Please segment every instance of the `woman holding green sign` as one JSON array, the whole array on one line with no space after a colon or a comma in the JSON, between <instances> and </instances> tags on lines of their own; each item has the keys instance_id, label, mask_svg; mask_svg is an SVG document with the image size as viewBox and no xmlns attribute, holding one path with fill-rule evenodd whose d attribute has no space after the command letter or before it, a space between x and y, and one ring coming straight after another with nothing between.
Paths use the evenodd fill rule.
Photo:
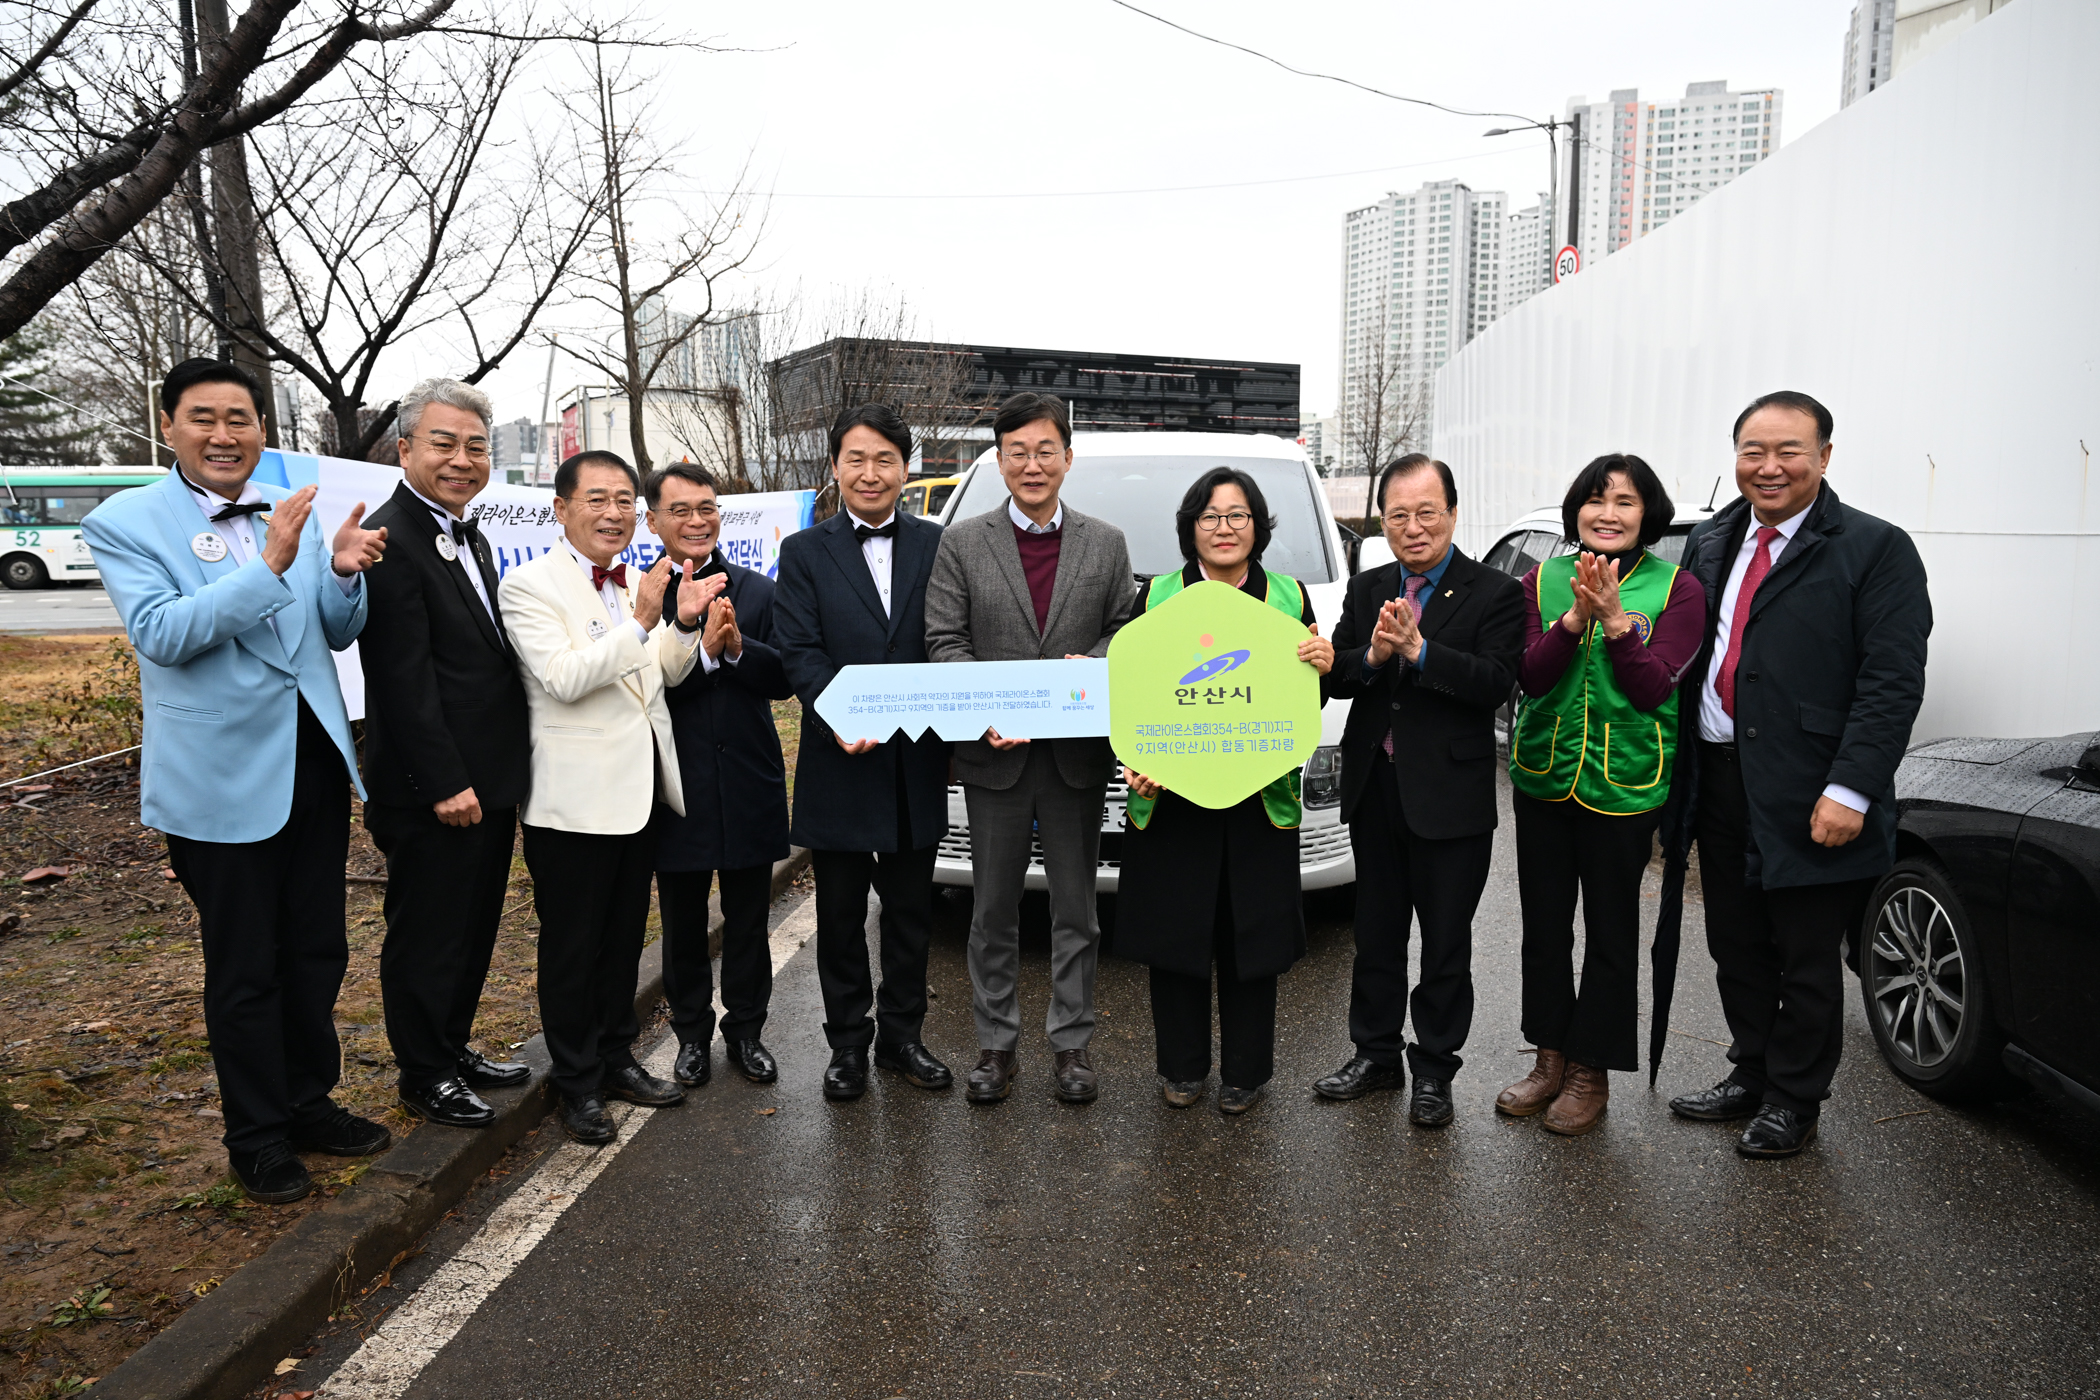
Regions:
<instances>
[{"instance_id":1,"label":"woman holding green sign","mask_svg":"<svg viewBox=\"0 0 2100 1400\"><path fill-rule=\"evenodd\" d=\"M1220 1112L1237 1115L1255 1106L1272 1074L1277 980L1306 950L1299 878L1300 779L1296 770L1230 808L1216 811L1187 800L1126 767L1129 793L1116 922L1115 950L1149 966L1157 1064L1166 1103L1183 1109L1201 1100L1210 1069L1212 980L1215 965L1221 1063ZM1175 519L1186 568L1152 579L1139 591L1133 618L1204 579L1227 583L1301 621L1311 634L1297 646L1297 658L1323 675L1333 666L1333 646L1317 633L1310 604L1297 580L1263 570L1258 562L1274 527L1258 485L1244 472L1220 466L1205 473L1186 493Z\"/></svg>"},{"instance_id":2,"label":"woman holding green sign","mask_svg":"<svg viewBox=\"0 0 2100 1400\"><path fill-rule=\"evenodd\" d=\"M1583 546L1579 552L1546 560L1525 577L1527 644L1518 675L1524 698L1513 725L1510 760L1522 914L1522 1033L1538 1047L1532 1072L1502 1092L1495 1107L1515 1117L1543 1112L1546 1128L1567 1136L1594 1129L1608 1103L1608 1071L1637 1069L1637 979L1640 885L1671 780L1679 727L1678 682L1698 651L1706 614L1703 590L1691 574L1647 551L1674 517L1674 506L1653 471L1638 457L1614 454L1597 458L1579 473L1563 501L1564 537ZM1573 970L1573 921L1578 887L1584 903L1585 949L1579 993Z\"/></svg>"}]
</instances>

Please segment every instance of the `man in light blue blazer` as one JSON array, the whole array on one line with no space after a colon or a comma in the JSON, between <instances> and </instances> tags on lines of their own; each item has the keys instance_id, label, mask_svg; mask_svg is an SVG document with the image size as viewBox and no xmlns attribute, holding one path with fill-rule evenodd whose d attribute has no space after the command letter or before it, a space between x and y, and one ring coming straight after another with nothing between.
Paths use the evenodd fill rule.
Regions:
<instances>
[{"instance_id":1,"label":"man in light blue blazer","mask_svg":"<svg viewBox=\"0 0 2100 1400\"><path fill-rule=\"evenodd\" d=\"M198 911L205 962L205 1012L233 1169L251 1198L269 1204L301 1199L312 1187L298 1150L353 1157L378 1151L390 1141L387 1131L332 1104L341 1061L332 1012L347 962L344 904L350 789L358 781L349 726L331 655L354 642L367 616L362 571L381 559L386 532L360 529L361 503L326 546L311 510L315 487L286 491L250 481L265 442L259 394L250 376L234 365L196 358L173 368L162 386L160 427L178 463L162 482L114 497L86 517L83 533L138 655L143 702L142 821L167 835L172 865Z\"/></svg>"}]
</instances>

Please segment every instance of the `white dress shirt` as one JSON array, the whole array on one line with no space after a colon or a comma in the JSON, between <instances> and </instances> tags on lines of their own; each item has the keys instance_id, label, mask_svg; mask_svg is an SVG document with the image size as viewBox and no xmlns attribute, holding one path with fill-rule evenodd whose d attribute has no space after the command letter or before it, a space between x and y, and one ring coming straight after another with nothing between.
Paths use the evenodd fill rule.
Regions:
<instances>
[{"instance_id":1,"label":"white dress shirt","mask_svg":"<svg viewBox=\"0 0 2100 1400\"><path fill-rule=\"evenodd\" d=\"M649 631L627 612L622 589L608 578L594 588L613 627L624 625L632 627L638 638L646 644ZM595 565L579 553L565 537L561 545L577 564L589 583ZM602 642L612 634L609 630L594 640Z\"/></svg>"},{"instance_id":2,"label":"white dress shirt","mask_svg":"<svg viewBox=\"0 0 2100 1400\"><path fill-rule=\"evenodd\" d=\"M220 521L212 521L212 517L229 504L242 505L262 502L264 498L251 480L245 483L239 496L230 500L217 492L201 487L183 474L184 483L215 534L227 543L229 554L237 565L244 565L260 556L262 543L258 538L255 513L237 516ZM353 596L362 579L361 573L345 578L334 572L331 559L327 572L346 596ZM282 641L274 614L267 621Z\"/></svg>"},{"instance_id":3,"label":"white dress shirt","mask_svg":"<svg viewBox=\"0 0 2100 1400\"><path fill-rule=\"evenodd\" d=\"M492 621L496 621L494 609L479 568L468 549L460 546L454 566L463 570L475 593L487 610ZM450 510L430 500L404 481L411 493L431 511L441 532L448 537L453 537L452 524L465 518L453 514Z\"/></svg>"},{"instance_id":4,"label":"white dress shirt","mask_svg":"<svg viewBox=\"0 0 2100 1400\"><path fill-rule=\"evenodd\" d=\"M1042 534L1053 533L1061 530L1063 513L1061 501L1056 505L1050 523L1046 526L1038 525L1020 509L1017 502L1009 496L1009 516L1016 528L1031 534Z\"/></svg>"},{"instance_id":5,"label":"white dress shirt","mask_svg":"<svg viewBox=\"0 0 2100 1400\"><path fill-rule=\"evenodd\" d=\"M1733 743L1736 739L1734 720L1723 707L1717 687L1728 652L1734 616L1744 579L1757 550L1758 528L1762 523L1753 516L1724 585L1717 619L1715 651L1705 679L1699 690L1699 726L1701 737L1708 742ZM1803 523L1811 505L1776 526L1779 532L1769 546L1770 566L1775 567ZM1828 783L1823 794L1858 812L1865 813L1871 805L1870 799L1844 785Z\"/></svg>"},{"instance_id":6,"label":"white dress shirt","mask_svg":"<svg viewBox=\"0 0 2100 1400\"><path fill-rule=\"evenodd\" d=\"M886 615L891 613L892 567L894 537L871 537L861 541L861 553L868 566ZM880 529L894 522L897 518L894 510L884 521L876 523L872 528ZM866 523L849 514L849 528Z\"/></svg>"}]
</instances>

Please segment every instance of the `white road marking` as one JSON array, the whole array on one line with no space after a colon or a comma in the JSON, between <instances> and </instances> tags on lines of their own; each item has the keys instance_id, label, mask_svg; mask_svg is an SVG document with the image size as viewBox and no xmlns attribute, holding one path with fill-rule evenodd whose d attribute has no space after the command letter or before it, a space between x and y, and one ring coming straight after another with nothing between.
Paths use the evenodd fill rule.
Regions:
<instances>
[{"instance_id":1,"label":"white road marking","mask_svg":"<svg viewBox=\"0 0 2100 1400\"><path fill-rule=\"evenodd\" d=\"M564 1213L647 1123L647 1110L619 1101L608 1106L619 1136L599 1149L565 1141L494 1211L471 1240L432 1274L316 1392L326 1400L398 1400L501 1283L521 1264ZM768 935L773 969L776 974L815 933L815 898L806 895ZM668 1076L678 1049L675 1035L665 1035L642 1061L651 1075Z\"/></svg>"}]
</instances>

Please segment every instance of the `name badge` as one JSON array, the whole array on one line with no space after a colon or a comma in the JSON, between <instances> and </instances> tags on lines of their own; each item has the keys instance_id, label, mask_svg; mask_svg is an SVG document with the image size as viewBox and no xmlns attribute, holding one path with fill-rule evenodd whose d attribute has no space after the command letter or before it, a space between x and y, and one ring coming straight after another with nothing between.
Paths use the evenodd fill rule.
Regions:
<instances>
[{"instance_id":1,"label":"name badge","mask_svg":"<svg viewBox=\"0 0 2100 1400\"><path fill-rule=\"evenodd\" d=\"M601 618L590 618L587 623L586 630L589 637L594 640L604 637L608 631L608 625Z\"/></svg>"},{"instance_id":2,"label":"name badge","mask_svg":"<svg viewBox=\"0 0 2100 1400\"><path fill-rule=\"evenodd\" d=\"M220 536L208 531L197 534L190 543L193 554L200 560L207 563L216 563L226 558L228 553L228 545Z\"/></svg>"},{"instance_id":3,"label":"name badge","mask_svg":"<svg viewBox=\"0 0 2100 1400\"><path fill-rule=\"evenodd\" d=\"M435 543L437 551L443 559L450 563L458 560L459 554L455 541L449 533L440 533L436 536Z\"/></svg>"}]
</instances>

